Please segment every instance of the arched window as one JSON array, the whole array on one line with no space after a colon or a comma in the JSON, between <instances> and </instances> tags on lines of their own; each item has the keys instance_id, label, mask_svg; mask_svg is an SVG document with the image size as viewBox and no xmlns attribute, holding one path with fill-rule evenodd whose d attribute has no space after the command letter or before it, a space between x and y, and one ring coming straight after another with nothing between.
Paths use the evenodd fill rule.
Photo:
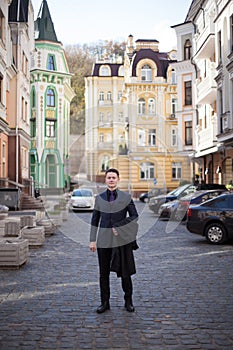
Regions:
<instances>
[{"instance_id":1,"label":"arched window","mask_svg":"<svg viewBox=\"0 0 233 350\"><path fill-rule=\"evenodd\" d=\"M150 66L146 64L147 65L144 65L141 69L141 80L144 81L152 81L152 70Z\"/></svg>"},{"instance_id":2,"label":"arched window","mask_svg":"<svg viewBox=\"0 0 233 350\"><path fill-rule=\"evenodd\" d=\"M55 94L53 90L54 89L49 88L51 89L48 89L47 94L47 100L46 98L47 103L47 107L55 107Z\"/></svg>"},{"instance_id":3,"label":"arched window","mask_svg":"<svg viewBox=\"0 0 233 350\"><path fill-rule=\"evenodd\" d=\"M145 180L154 179L154 163L149 162L145 162L140 164L140 179Z\"/></svg>"},{"instance_id":4,"label":"arched window","mask_svg":"<svg viewBox=\"0 0 233 350\"><path fill-rule=\"evenodd\" d=\"M184 47L184 60L189 60L191 57L192 45L190 40L188 38L185 42Z\"/></svg>"},{"instance_id":5,"label":"arched window","mask_svg":"<svg viewBox=\"0 0 233 350\"><path fill-rule=\"evenodd\" d=\"M151 114L155 114L155 100L154 98L150 98L148 101L148 113Z\"/></svg>"},{"instance_id":6,"label":"arched window","mask_svg":"<svg viewBox=\"0 0 233 350\"><path fill-rule=\"evenodd\" d=\"M100 71L100 76L110 76L110 68L107 66L101 66Z\"/></svg>"},{"instance_id":7,"label":"arched window","mask_svg":"<svg viewBox=\"0 0 233 350\"><path fill-rule=\"evenodd\" d=\"M99 101L104 101L104 93L102 90L99 94Z\"/></svg>"},{"instance_id":8,"label":"arched window","mask_svg":"<svg viewBox=\"0 0 233 350\"><path fill-rule=\"evenodd\" d=\"M146 103L144 98L140 98L138 101L138 114L145 114L146 108Z\"/></svg>"},{"instance_id":9,"label":"arched window","mask_svg":"<svg viewBox=\"0 0 233 350\"><path fill-rule=\"evenodd\" d=\"M112 100L112 93L113 92L109 91L107 93L107 100L110 101Z\"/></svg>"},{"instance_id":10,"label":"arched window","mask_svg":"<svg viewBox=\"0 0 233 350\"><path fill-rule=\"evenodd\" d=\"M109 156L105 155L102 157L101 164L101 171L105 172L106 171L109 169L109 163L110 159Z\"/></svg>"}]
</instances>

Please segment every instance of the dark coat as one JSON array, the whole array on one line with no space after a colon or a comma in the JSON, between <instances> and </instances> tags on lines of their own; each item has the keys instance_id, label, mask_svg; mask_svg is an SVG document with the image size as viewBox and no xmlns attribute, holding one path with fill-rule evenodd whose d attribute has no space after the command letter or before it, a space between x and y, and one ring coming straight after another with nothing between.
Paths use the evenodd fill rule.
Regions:
<instances>
[{"instance_id":1,"label":"dark coat","mask_svg":"<svg viewBox=\"0 0 233 350\"><path fill-rule=\"evenodd\" d=\"M96 197L94 210L92 215L91 224L90 241L97 241L97 248L110 248L125 245L132 242L136 239L137 229L137 224L138 214L134 202L129 194L119 190L117 190L117 198L112 202L108 202L107 191L100 194ZM114 236L112 231L112 227L116 228L118 232L119 236Z\"/></svg>"},{"instance_id":2,"label":"dark coat","mask_svg":"<svg viewBox=\"0 0 233 350\"><path fill-rule=\"evenodd\" d=\"M135 205L130 195L117 189L117 197L113 202L109 202L108 199L107 190L96 197L95 206L92 216L91 224L90 241L97 241L97 248L112 248L112 254L111 271L115 271L118 277L124 277L136 273L133 251L139 247L136 242L136 238L138 227L137 221L138 215ZM113 226L118 232L118 236L114 236L112 229Z\"/></svg>"}]
</instances>

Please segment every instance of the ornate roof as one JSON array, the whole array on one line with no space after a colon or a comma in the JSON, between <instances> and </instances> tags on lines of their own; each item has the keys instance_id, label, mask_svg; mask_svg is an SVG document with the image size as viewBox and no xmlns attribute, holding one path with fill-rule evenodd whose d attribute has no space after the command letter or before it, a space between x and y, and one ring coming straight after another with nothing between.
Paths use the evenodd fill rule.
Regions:
<instances>
[{"instance_id":1,"label":"ornate roof","mask_svg":"<svg viewBox=\"0 0 233 350\"><path fill-rule=\"evenodd\" d=\"M55 42L58 42L56 34L53 23L51 17L47 2L46 0L43 0L38 14L37 19L35 22L35 30L37 34L36 39L37 40L43 40Z\"/></svg>"}]
</instances>

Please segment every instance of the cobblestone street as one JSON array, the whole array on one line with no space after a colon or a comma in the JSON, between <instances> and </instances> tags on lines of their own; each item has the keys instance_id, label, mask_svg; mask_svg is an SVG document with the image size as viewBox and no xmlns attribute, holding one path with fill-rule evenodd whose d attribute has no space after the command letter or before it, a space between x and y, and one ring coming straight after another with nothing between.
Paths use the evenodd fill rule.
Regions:
<instances>
[{"instance_id":1,"label":"cobblestone street","mask_svg":"<svg viewBox=\"0 0 233 350\"><path fill-rule=\"evenodd\" d=\"M233 349L233 305L232 300L233 282L232 269L233 247L232 243L217 246L209 245L203 237L190 234L182 223L173 231L168 222L159 220L142 203L137 202L140 213L140 230L138 242L140 247L135 253L137 268L137 275L133 276L135 313L129 313L125 310L120 281L113 272L111 278L111 310L99 315L94 311L99 304L99 295L97 255L90 252L87 244L89 236L88 220L91 214L69 214L69 219L53 236L47 237L42 248L30 249L30 257L26 264L18 270L0 270L1 281L0 300L0 350L73 349L120 349L183 350L188 349L229 350Z\"/></svg>"}]
</instances>

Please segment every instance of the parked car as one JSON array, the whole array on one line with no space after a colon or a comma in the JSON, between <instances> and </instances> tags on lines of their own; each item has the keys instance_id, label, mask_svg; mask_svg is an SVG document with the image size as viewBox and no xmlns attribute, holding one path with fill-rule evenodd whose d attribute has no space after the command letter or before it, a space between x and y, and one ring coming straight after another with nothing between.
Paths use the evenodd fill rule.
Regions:
<instances>
[{"instance_id":1,"label":"parked car","mask_svg":"<svg viewBox=\"0 0 233 350\"><path fill-rule=\"evenodd\" d=\"M157 196L159 195L168 193L167 189L165 188L154 188L150 191L145 193L143 193L139 196L139 200L143 202L148 202L152 197Z\"/></svg>"},{"instance_id":2,"label":"parked car","mask_svg":"<svg viewBox=\"0 0 233 350\"><path fill-rule=\"evenodd\" d=\"M154 213L158 213L160 206L164 203L178 199L182 197L183 196L196 191L196 186L195 186L191 184L186 184L186 185L178 187L178 188L168 193L168 194L156 196L151 198L149 202L149 209L153 211Z\"/></svg>"},{"instance_id":3,"label":"parked car","mask_svg":"<svg viewBox=\"0 0 233 350\"><path fill-rule=\"evenodd\" d=\"M173 200L168 202L161 205L158 211L159 217L162 219L167 219L171 218L173 219L175 215L175 213L179 204L179 200L177 199L178 200Z\"/></svg>"},{"instance_id":4,"label":"parked car","mask_svg":"<svg viewBox=\"0 0 233 350\"><path fill-rule=\"evenodd\" d=\"M188 210L187 217L187 221L186 225L188 230L193 233L205 236L208 242L215 244L223 243L225 241L233 238L233 193L226 193L198 205L190 205Z\"/></svg>"},{"instance_id":5,"label":"parked car","mask_svg":"<svg viewBox=\"0 0 233 350\"><path fill-rule=\"evenodd\" d=\"M227 191L228 190L221 189L218 189L214 190L201 190L183 197L178 201L178 205L174 214L174 219L180 221L185 221L187 218L187 213L189 206L189 205L198 204L202 203L210 199L220 195Z\"/></svg>"},{"instance_id":6,"label":"parked car","mask_svg":"<svg viewBox=\"0 0 233 350\"><path fill-rule=\"evenodd\" d=\"M69 210L74 210L72 211L79 210L93 210L94 208L95 197L92 189L82 188L80 188L73 191L69 202Z\"/></svg>"}]
</instances>

